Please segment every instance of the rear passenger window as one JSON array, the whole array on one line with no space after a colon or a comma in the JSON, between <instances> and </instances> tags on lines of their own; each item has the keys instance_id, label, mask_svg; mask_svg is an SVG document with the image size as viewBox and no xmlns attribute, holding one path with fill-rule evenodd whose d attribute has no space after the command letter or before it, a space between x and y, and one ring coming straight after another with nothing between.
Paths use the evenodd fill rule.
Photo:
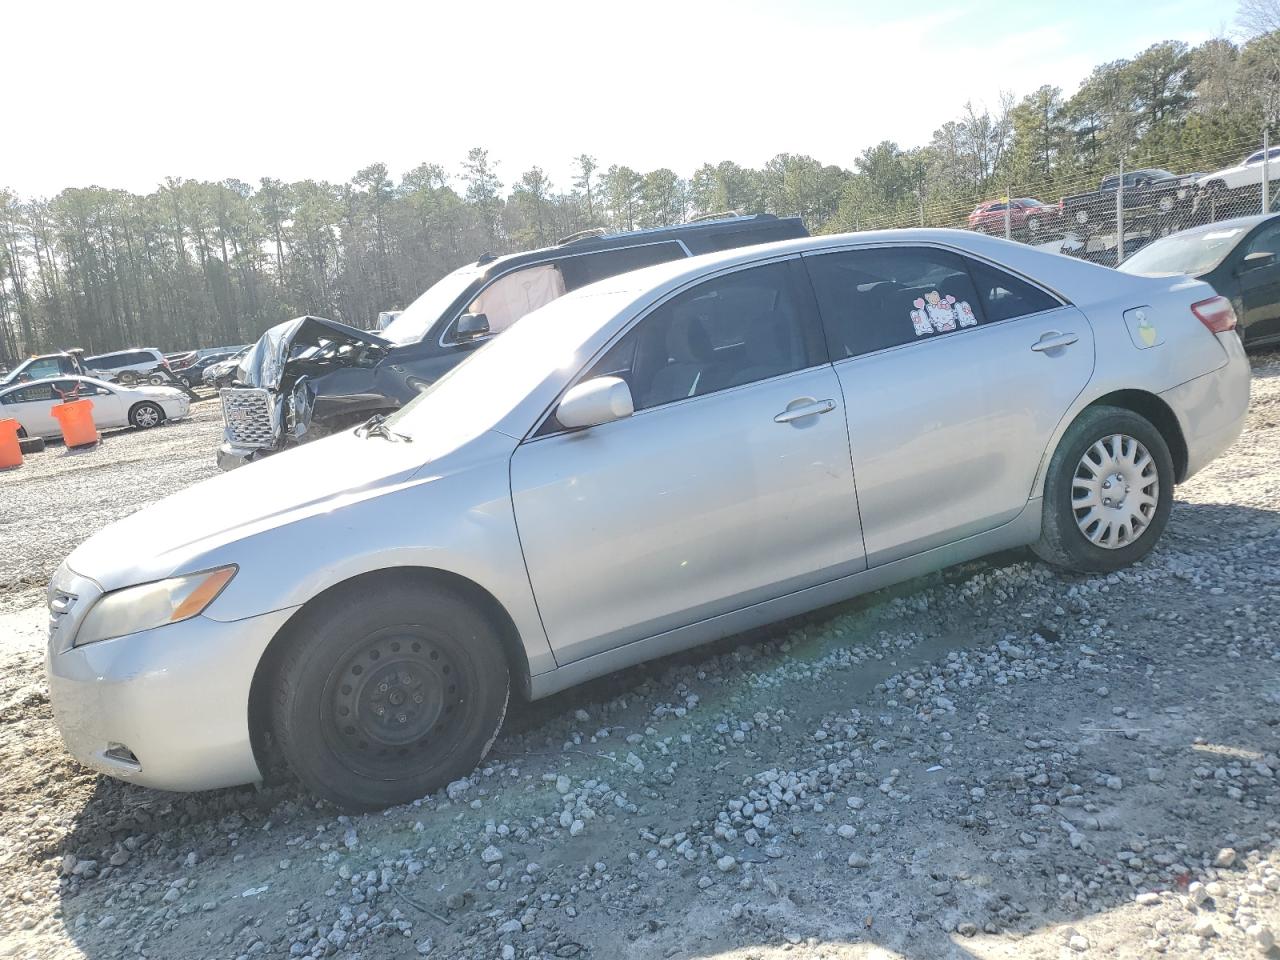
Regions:
<instances>
[{"instance_id":1,"label":"rear passenger window","mask_svg":"<svg viewBox=\"0 0 1280 960\"><path fill-rule=\"evenodd\" d=\"M963 259L952 252L930 248L890 247L848 251L804 257L826 326L831 357L836 360L948 334L986 322L980 301Z\"/></svg>"},{"instance_id":2,"label":"rear passenger window","mask_svg":"<svg viewBox=\"0 0 1280 960\"><path fill-rule=\"evenodd\" d=\"M1001 321L1056 308L1061 305L1054 297L1034 286L990 265L969 259L968 264L987 322Z\"/></svg>"}]
</instances>

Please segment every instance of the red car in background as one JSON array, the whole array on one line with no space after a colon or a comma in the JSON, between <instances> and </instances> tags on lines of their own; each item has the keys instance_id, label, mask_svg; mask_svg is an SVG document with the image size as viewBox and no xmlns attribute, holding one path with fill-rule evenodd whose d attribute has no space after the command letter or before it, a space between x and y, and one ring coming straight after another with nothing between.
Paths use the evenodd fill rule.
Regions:
<instances>
[{"instance_id":1,"label":"red car in background","mask_svg":"<svg viewBox=\"0 0 1280 960\"><path fill-rule=\"evenodd\" d=\"M1059 230L1061 212L1058 205L1046 204L1034 198L1015 198L1009 202L1002 200L985 202L978 205L968 216L968 225L970 229L992 235L1003 235L1005 228L1006 206L1008 210L1010 232L1035 236L1042 236Z\"/></svg>"}]
</instances>

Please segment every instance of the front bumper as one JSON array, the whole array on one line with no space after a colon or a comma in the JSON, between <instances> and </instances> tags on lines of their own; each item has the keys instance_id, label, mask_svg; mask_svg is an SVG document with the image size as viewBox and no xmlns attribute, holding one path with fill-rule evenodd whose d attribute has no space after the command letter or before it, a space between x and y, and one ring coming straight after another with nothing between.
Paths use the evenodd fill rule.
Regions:
<instances>
[{"instance_id":1,"label":"front bumper","mask_svg":"<svg viewBox=\"0 0 1280 960\"><path fill-rule=\"evenodd\" d=\"M269 452L261 448L236 446L228 442L225 442L219 446L216 457L217 467L224 472L251 462L255 459Z\"/></svg>"},{"instance_id":2,"label":"front bumper","mask_svg":"<svg viewBox=\"0 0 1280 960\"><path fill-rule=\"evenodd\" d=\"M249 694L253 676L265 648L294 611L287 609L232 622L220 622L203 616L127 636L67 649L57 639L49 645L46 662L53 715L67 748L78 761L99 772L152 788L186 791L217 788L259 781L262 777L254 757L249 730Z\"/></svg>"},{"instance_id":3,"label":"front bumper","mask_svg":"<svg viewBox=\"0 0 1280 960\"><path fill-rule=\"evenodd\" d=\"M1174 412L1182 431L1188 454L1187 469L1182 481L1190 478L1234 443L1243 430L1247 415L1250 395L1251 367L1238 334L1235 330L1215 335L1227 356L1227 362L1216 370L1193 379L1160 394Z\"/></svg>"}]
</instances>

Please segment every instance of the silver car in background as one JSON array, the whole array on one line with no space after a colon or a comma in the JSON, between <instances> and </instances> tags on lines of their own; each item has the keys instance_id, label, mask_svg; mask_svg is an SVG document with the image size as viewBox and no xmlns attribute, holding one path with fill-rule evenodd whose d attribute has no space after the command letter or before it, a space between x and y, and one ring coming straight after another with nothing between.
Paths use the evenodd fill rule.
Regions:
<instances>
[{"instance_id":1,"label":"silver car in background","mask_svg":"<svg viewBox=\"0 0 1280 960\"><path fill-rule=\"evenodd\" d=\"M75 550L50 583L49 690L69 750L95 770L164 789L202 789L258 780L269 741L308 788L352 809L409 801L470 772L496 738L512 690L526 698L998 550L1030 544L1046 561L1071 569L1106 572L1141 559L1156 544L1169 515L1173 490L1236 439L1248 408L1249 372L1229 304L1197 280L1140 278L986 236L934 229L809 238L668 263L587 286L525 317L392 416L192 487L113 525Z\"/></svg>"}]
</instances>

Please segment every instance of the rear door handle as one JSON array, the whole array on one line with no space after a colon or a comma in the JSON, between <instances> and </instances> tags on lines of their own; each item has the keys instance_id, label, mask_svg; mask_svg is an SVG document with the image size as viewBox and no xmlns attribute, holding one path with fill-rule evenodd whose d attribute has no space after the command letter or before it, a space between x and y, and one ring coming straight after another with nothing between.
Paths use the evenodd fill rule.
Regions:
<instances>
[{"instance_id":1,"label":"rear door handle","mask_svg":"<svg viewBox=\"0 0 1280 960\"><path fill-rule=\"evenodd\" d=\"M1078 335L1071 333L1064 333L1057 331L1048 331L1040 339L1031 345L1031 351L1042 352L1072 345L1078 341Z\"/></svg>"},{"instance_id":2,"label":"rear door handle","mask_svg":"<svg viewBox=\"0 0 1280 960\"><path fill-rule=\"evenodd\" d=\"M807 417L828 413L835 409L835 401L830 398L825 400L806 402L794 407L790 407L773 418L775 423L783 424Z\"/></svg>"}]
</instances>

